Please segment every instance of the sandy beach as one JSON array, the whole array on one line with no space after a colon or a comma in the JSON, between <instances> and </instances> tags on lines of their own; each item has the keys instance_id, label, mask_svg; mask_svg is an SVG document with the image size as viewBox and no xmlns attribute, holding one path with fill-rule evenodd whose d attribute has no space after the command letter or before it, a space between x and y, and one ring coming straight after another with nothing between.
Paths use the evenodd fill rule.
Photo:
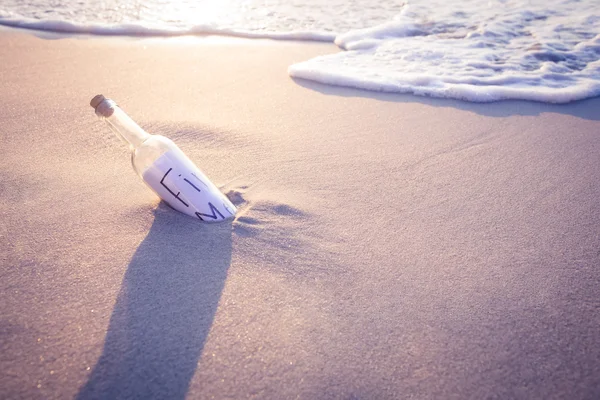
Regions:
<instances>
[{"instance_id":1,"label":"sandy beach","mask_svg":"<svg viewBox=\"0 0 600 400\"><path fill-rule=\"evenodd\" d=\"M562 105L517 101L483 104L345 89L289 78L288 65L340 50L332 44L214 38L143 39L71 36L5 29L0 31L0 205L0 275L0 397L10 399L120 398L187 399L598 399L600 393L600 98ZM171 210L146 188L131 167L129 151L95 115L88 101L99 92L113 99L148 132L168 136L237 204L241 212L233 222L209 226Z\"/></svg>"}]
</instances>

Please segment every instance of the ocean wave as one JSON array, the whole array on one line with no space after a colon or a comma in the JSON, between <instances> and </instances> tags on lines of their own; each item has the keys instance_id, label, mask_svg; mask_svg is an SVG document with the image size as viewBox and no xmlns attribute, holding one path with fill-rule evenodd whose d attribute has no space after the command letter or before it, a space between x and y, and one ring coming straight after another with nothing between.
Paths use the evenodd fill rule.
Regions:
<instances>
[{"instance_id":1,"label":"ocean wave","mask_svg":"<svg viewBox=\"0 0 600 400\"><path fill-rule=\"evenodd\" d=\"M484 2L472 0L464 0L457 6L448 6L443 0L431 0L409 5L392 21L375 27L351 31L336 37L335 43L345 51L292 65L288 71L292 77L308 79L326 84L350 87L374 91L393 92L460 99L475 102L489 102L508 99L517 99L556 103L565 103L600 95L600 10L596 0L563 0L549 5L544 1L537 0L508 2L500 0Z\"/></svg>"}]
</instances>

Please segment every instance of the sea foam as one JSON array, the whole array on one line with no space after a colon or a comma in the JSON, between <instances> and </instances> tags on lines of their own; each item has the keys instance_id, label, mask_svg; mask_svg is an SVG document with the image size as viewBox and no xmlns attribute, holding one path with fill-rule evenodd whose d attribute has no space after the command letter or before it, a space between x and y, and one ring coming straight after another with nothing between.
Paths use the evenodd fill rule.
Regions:
<instances>
[{"instance_id":1,"label":"sea foam","mask_svg":"<svg viewBox=\"0 0 600 400\"><path fill-rule=\"evenodd\" d=\"M289 31L285 32L269 31L256 31L221 27L213 25L194 25L186 27L173 27L157 24L138 22L113 24L72 22L59 20L38 20L26 18L3 18L0 12L0 25L21 28L61 33L84 34L112 36L162 36L166 37L192 35L217 35L238 37L254 39L295 40L332 42L336 36L333 32L319 31Z\"/></svg>"},{"instance_id":2,"label":"sea foam","mask_svg":"<svg viewBox=\"0 0 600 400\"><path fill-rule=\"evenodd\" d=\"M100 2L89 0L72 1L68 0L37 0L33 2L25 2L21 0L2 0L0 4L0 24L15 27L69 33L80 33L102 35L163 36L190 35L225 35L257 38L328 41L332 43L338 34L354 29L375 26L388 20L402 9L402 5L394 2L380 4L374 0L205 0L179 0L175 2L160 0L143 0L124 2L120 0L104 0Z\"/></svg>"},{"instance_id":3,"label":"sea foam","mask_svg":"<svg viewBox=\"0 0 600 400\"><path fill-rule=\"evenodd\" d=\"M405 5L401 13L392 21L375 27L351 31L337 36L335 42L344 52L320 57L293 65L288 69L291 76L333 85L346 86L375 91L394 92L452 98L476 102L487 102L508 99L520 99L556 103L564 103L600 95L600 4L595 0L569 0L550 2L537 0L487 1L465 0L448 6L444 0L428 0Z\"/></svg>"}]
</instances>

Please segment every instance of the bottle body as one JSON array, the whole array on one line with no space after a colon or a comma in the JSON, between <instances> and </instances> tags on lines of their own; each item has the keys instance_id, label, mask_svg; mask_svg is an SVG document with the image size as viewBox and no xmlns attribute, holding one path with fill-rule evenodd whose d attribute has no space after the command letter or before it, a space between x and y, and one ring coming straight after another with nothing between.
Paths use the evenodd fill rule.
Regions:
<instances>
[{"instance_id":1,"label":"bottle body","mask_svg":"<svg viewBox=\"0 0 600 400\"><path fill-rule=\"evenodd\" d=\"M236 208L230 201L179 148L176 144L166 137L148 134L128 116L111 100L99 94L90 103L95 109L97 115L104 119L117 136L129 145L131 152L131 160L133 168L149 188L174 209L205 222L218 222L235 217Z\"/></svg>"},{"instance_id":2,"label":"bottle body","mask_svg":"<svg viewBox=\"0 0 600 400\"><path fill-rule=\"evenodd\" d=\"M148 187L152 190L164 201L176 210L205 222L217 222L235 217L236 208L205 175L171 140L159 135L153 135L132 151L132 165Z\"/></svg>"}]
</instances>

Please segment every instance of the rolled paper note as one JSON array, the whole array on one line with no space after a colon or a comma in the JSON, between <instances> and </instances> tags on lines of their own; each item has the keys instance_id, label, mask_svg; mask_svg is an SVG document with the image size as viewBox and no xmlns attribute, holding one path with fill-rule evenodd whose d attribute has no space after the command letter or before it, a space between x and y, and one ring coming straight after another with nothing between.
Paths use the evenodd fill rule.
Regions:
<instances>
[{"instance_id":1,"label":"rolled paper note","mask_svg":"<svg viewBox=\"0 0 600 400\"><path fill-rule=\"evenodd\" d=\"M163 154L144 172L142 176L146 184L168 204L173 208L181 212L206 222L218 222L233 217L237 211L235 206L230 201L179 149L173 149Z\"/></svg>"}]
</instances>

